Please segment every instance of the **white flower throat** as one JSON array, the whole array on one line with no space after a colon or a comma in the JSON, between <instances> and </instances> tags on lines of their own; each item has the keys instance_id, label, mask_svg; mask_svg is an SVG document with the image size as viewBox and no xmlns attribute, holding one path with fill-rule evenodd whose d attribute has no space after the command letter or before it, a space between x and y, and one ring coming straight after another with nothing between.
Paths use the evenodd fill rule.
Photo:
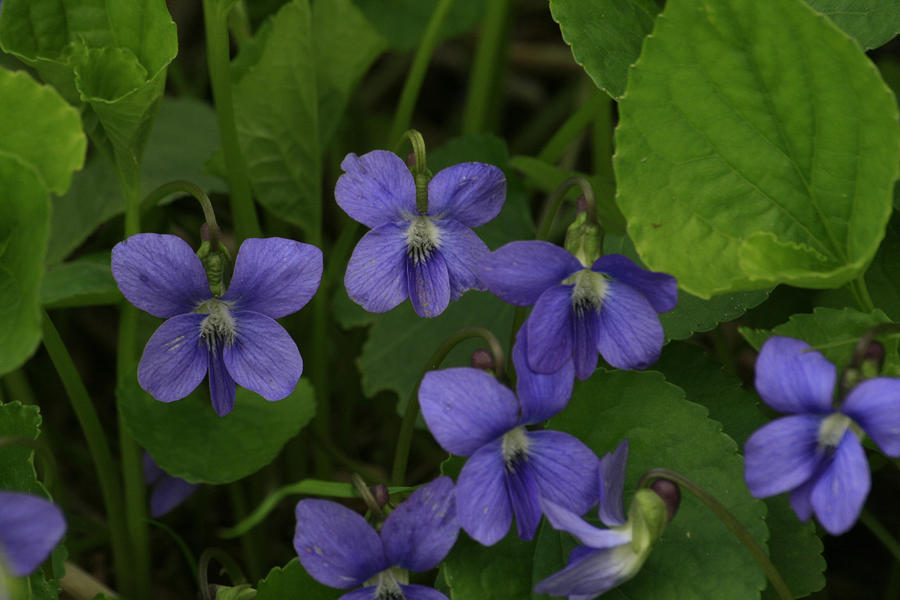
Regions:
<instances>
[{"instance_id":1,"label":"white flower throat","mask_svg":"<svg viewBox=\"0 0 900 600\"><path fill-rule=\"evenodd\" d=\"M430 218L423 216L418 216L413 218L408 227L406 232L407 250L407 255L416 265L427 260L431 255L434 250L440 248L440 231Z\"/></svg>"},{"instance_id":2,"label":"white flower throat","mask_svg":"<svg viewBox=\"0 0 900 600\"><path fill-rule=\"evenodd\" d=\"M820 425L817 438L819 447L826 449L834 449L839 445L847 429L852 429L859 439L861 432L849 416L841 413L834 413L823 419Z\"/></svg>"},{"instance_id":3,"label":"white flower throat","mask_svg":"<svg viewBox=\"0 0 900 600\"><path fill-rule=\"evenodd\" d=\"M375 596L375 600L405 600L405 597L400 586L408 584L408 572L404 569L393 567L379 573L369 580L363 583L364 587L376 585Z\"/></svg>"},{"instance_id":4,"label":"white flower throat","mask_svg":"<svg viewBox=\"0 0 900 600\"><path fill-rule=\"evenodd\" d=\"M206 344L210 351L215 350L220 344L229 345L233 343L235 336L235 324L230 312L228 303L213 297L199 306L195 312L208 313L207 317L201 322L201 338Z\"/></svg>"},{"instance_id":5,"label":"white flower throat","mask_svg":"<svg viewBox=\"0 0 900 600\"><path fill-rule=\"evenodd\" d=\"M598 310L608 290L608 282L604 276L589 269L582 269L564 280L562 284L574 284L572 295L572 306L578 316L588 310Z\"/></svg>"},{"instance_id":6,"label":"white flower throat","mask_svg":"<svg viewBox=\"0 0 900 600\"><path fill-rule=\"evenodd\" d=\"M501 444L501 451L504 462L508 471L515 471L518 462L526 456L530 443L525 427L519 426L508 432L503 436Z\"/></svg>"}]
</instances>

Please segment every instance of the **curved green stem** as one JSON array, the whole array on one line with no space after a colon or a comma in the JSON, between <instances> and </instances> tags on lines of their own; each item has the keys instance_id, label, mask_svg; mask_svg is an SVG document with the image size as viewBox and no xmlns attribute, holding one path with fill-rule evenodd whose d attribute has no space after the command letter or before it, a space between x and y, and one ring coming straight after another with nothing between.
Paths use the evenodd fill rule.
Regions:
<instances>
[{"instance_id":1,"label":"curved green stem","mask_svg":"<svg viewBox=\"0 0 900 600\"><path fill-rule=\"evenodd\" d=\"M199 203L203 212L209 231L211 241L221 237L221 230L218 225L210 199L203 189L188 180L175 180L164 184L151 191L142 201L142 205L154 205L163 199L173 194L188 195L196 199Z\"/></svg>"},{"instance_id":2,"label":"curved green stem","mask_svg":"<svg viewBox=\"0 0 900 600\"><path fill-rule=\"evenodd\" d=\"M770 560L763 549L737 519L719 501L703 488L686 477L677 472L662 468L655 468L645 473L641 478L638 484L638 489L647 488L657 479L666 479L676 483L691 493L709 508L732 532L744 546L748 549L755 560L762 568L774 589L782 600L792 600L793 596L778 570Z\"/></svg>"},{"instance_id":3,"label":"curved green stem","mask_svg":"<svg viewBox=\"0 0 900 600\"><path fill-rule=\"evenodd\" d=\"M172 529L163 523L153 519L148 519L148 523L160 529L168 534L179 548L191 573L191 576L195 581L198 576L198 563L190 548L181 536Z\"/></svg>"},{"instance_id":4,"label":"curved green stem","mask_svg":"<svg viewBox=\"0 0 900 600\"><path fill-rule=\"evenodd\" d=\"M432 55L439 41L441 30L446 17L452 4L453 0L439 0L434 10L415 56L402 90L388 139L393 142L399 138L403 132L409 128L414 108Z\"/></svg>"},{"instance_id":5,"label":"curved green stem","mask_svg":"<svg viewBox=\"0 0 900 600\"><path fill-rule=\"evenodd\" d=\"M285 498L292 495L302 495L341 498L354 498L361 497L352 484L310 479L306 479L296 483L285 486L271 493L246 517L238 523L231 527L218 530L218 535L222 538L233 538L242 535L264 520L267 515ZM409 492L417 488L413 487L392 486L388 489L390 494Z\"/></svg>"},{"instance_id":6,"label":"curved green stem","mask_svg":"<svg viewBox=\"0 0 900 600\"><path fill-rule=\"evenodd\" d=\"M404 479L416 420L419 412L418 391L422 381L427 372L437 368L455 346L464 340L475 337L480 337L487 342L494 358L495 374L499 379L503 376L505 365L503 351L499 342L492 332L482 327L468 327L460 330L449 337L442 343L429 359L418 380L408 401L402 421L394 458L391 481L395 485L401 485Z\"/></svg>"},{"instance_id":7,"label":"curved green stem","mask_svg":"<svg viewBox=\"0 0 900 600\"><path fill-rule=\"evenodd\" d=\"M237 132L231 86L228 26L228 3L221 0L203 0L203 9L206 37L208 66L229 183L233 221L238 247L245 238L261 236L261 231L253 201L249 175L241 150Z\"/></svg>"},{"instance_id":8,"label":"curved green stem","mask_svg":"<svg viewBox=\"0 0 900 600\"><path fill-rule=\"evenodd\" d=\"M207 548L201 555L198 565L198 581L203 600L212 600L211 592L209 587L208 578L208 570L209 564L212 559L216 559L222 566L230 578L233 584L237 585L246 582L246 577L237 562L228 554L225 551L218 548Z\"/></svg>"},{"instance_id":9,"label":"curved green stem","mask_svg":"<svg viewBox=\"0 0 900 600\"><path fill-rule=\"evenodd\" d=\"M559 161L569 144L586 128L591 124L603 108L603 104L610 101L608 96L604 92L597 91L592 94L562 125L537 155L538 159L548 163L555 164Z\"/></svg>"},{"instance_id":10,"label":"curved green stem","mask_svg":"<svg viewBox=\"0 0 900 600\"><path fill-rule=\"evenodd\" d=\"M872 513L864 508L860 515L860 520L875 536L890 553L896 562L900 563L900 542L876 519Z\"/></svg>"},{"instance_id":11,"label":"curved green stem","mask_svg":"<svg viewBox=\"0 0 900 600\"><path fill-rule=\"evenodd\" d=\"M866 285L865 278L865 273L864 273L851 282L850 287L856 301L862 311L867 312L872 312L875 308L874 304Z\"/></svg>"},{"instance_id":12,"label":"curved green stem","mask_svg":"<svg viewBox=\"0 0 900 600\"><path fill-rule=\"evenodd\" d=\"M42 312L43 343L59 375L87 442L89 452L96 469L102 495L106 509L110 533L115 571L119 579L127 581L126 574L133 573L133 567L130 554L130 547L122 499L119 494L120 484L108 441L86 388L64 343L46 311Z\"/></svg>"},{"instance_id":13,"label":"curved green stem","mask_svg":"<svg viewBox=\"0 0 900 600\"><path fill-rule=\"evenodd\" d=\"M463 135L485 131L492 100L497 96L499 78L497 74L503 57L500 53L504 47L504 40L508 18L510 0L493 0L485 4L485 15L482 23L480 39L476 50L468 86L468 92L462 116L462 131Z\"/></svg>"},{"instance_id":14,"label":"curved green stem","mask_svg":"<svg viewBox=\"0 0 900 600\"><path fill-rule=\"evenodd\" d=\"M588 219L592 222L596 222L596 211L595 200L593 190L590 184L584 177L576 175L567 179L562 183L548 200L546 207L538 228L537 240L547 240L554 220L558 211L565 199L565 193L571 187L578 185L581 189L587 205Z\"/></svg>"}]
</instances>

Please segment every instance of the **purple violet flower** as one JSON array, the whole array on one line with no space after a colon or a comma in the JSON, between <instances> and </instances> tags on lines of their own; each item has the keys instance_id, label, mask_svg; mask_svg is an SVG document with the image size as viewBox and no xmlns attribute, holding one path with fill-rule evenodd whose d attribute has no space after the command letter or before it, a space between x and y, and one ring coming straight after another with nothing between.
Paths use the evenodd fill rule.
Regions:
<instances>
[{"instance_id":1,"label":"purple violet flower","mask_svg":"<svg viewBox=\"0 0 900 600\"><path fill-rule=\"evenodd\" d=\"M0 491L0 573L4 568L15 576L25 576L33 572L48 556L61 539L66 531L66 522L60 509L46 499L28 494L5 491Z\"/></svg>"},{"instance_id":2,"label":"purple violet flower","mask_svg":"<svg viewBox=\"0 0 900 600\"><path fill-rule=\"evenodd\" d=\"M293 544L303 566L312 577L324 585L340 589L363 587L341 596L340 600L447 600L445 595L429 587L408 584L408 571L418 572L431 570L441 562L455 543L459 528L456 518L456 495L452 479L440 477L416 490L389 515L378 532L360 515L344 506L327 500L301 499L296 508L297 526Z\"/></svg>"},{"instance_id":3,"label":"purple violet flower","mask_svg":"<svg viewBox=\"0 0 900 600\"><path fill-rule=\"evenodd\" d=\"M869 467L861 440L866 433L889 457L900 458L900 379L881 377L864 380L852 389L838 408L833 407L832 397L837 377L836 367L802 340L775 336L765 342L756 361L755 385L760 396L772 408L792 415L777 419L755 432L745 444L745 479L752 494L759 499L789 491L791 506L801 520L807 520L814 513L824 528L833 535L844 533L855 524L870 489Z\"/></svg>"},{"instance_id":4,"label":"purple violet flower","mask_svg":"<svg viewBox=\"0 0 900 600\"><path fill-rule=\"evenodd\" d=\"M293 391L302 372L302 360L294 340L274 319L296 312L310 300L317 290L322 274L322 252L314 246L282 238L246 239L240 248L229 288L221 298L213 297L201 262L186 242L175 236L145 233L132 236L114 247L112 253L112 272L123 295L135 306L155 316L167 319L148 341L138 367L138 380L142 388L159 401L172 402L187 396L199 385L208 372L212 405L220 417L228 414L234 407L235 383L251 390L271 401L283 399Z\"/></svg>"},{"instance_id":5,"label":"purple violet flower","mask_svg":"<svg viewBox=\"0 0 900 600\"><path fill-rule=\"evenodd\" d=\"M517 386L518 397L489 374L473 368L454 368L428 372L421 383L419 397L423 417L438 443L451 454L470 457L458 475L457 502L460 526L474 539L488 547L505 537L515 514L519 537L526 540L533 539L541 518L540 500L547 499L581 515L597 501L597 457L579 440L563 432L548 430L526 430L525 425L540 423L562 410L569 399L573 380L571 367L564 367L554 375L520 374ZM522 358L521 343L525 333L521 328L513 355L515 361Z\"/></svg>"},{"instance_id":6,"label":"purple violet flower","mask_svg":"<svg viewBox=\"0 0 900 600\"><path fill-rule=\"evenodd\" d=\"M340 164L345 173L338 179L335 189L336 202L353 219L371 228L355 247L345 274L345 284L349 297L369 312L380 313L390 310L409 297L417 314L422 317L435 317L445 310L450 300L456 300L468 289L483 289L475 273L479 264L489 253L488 246L470 229L484 224L496 217L505 202L506 181L503 172L493 165L475 162L461 163L439 171L427 184L428 210L423 214L417 209L415 180L409 169L397 155L387 151L375 150L361 156L351 153Z\"/></svg>"},{"instance_id":7,"label":"purple violet flower","mask_svg":"<svg viewBox=\"0 0 900 600\"><path fill-rule=\"evenodd\" d=\"M145 452L143 458L143 466L145 483L153 488L150 500L150 513L153 518L158 518L168 513L187 499L199 488L199 484L192 484L180 478L170 475L157 465L149 453Z\"/></svg>"},{"instance_id":8,"label":"purple violet flower","mask_svg":"<svg viewBox=\"0 0 900 600\"><path fill-rule=\"evenodd\" d=\"M576 514L550 501L541 501L544 512L553 527L570 533L583 544L572 550L567 567L536 584L535 593L556 596L567 596L571 600L589 600L623 583L637 574L664 530L667 520L667 504L651 489L638 490L633 500L626 520L623 503L624 484L628 454L628 441L624 439L612 454L607 454L600 460L600 494L599 519L611 529L596 528L583 520Z\"/></svg>"},{"instance_id":9,"label":"purple violet flower","mask_svg":"<svg viewBox=\"0 0 900 600\"><path fill-rule=\"evenodd\" d=\"M595 371L598 351L610 365L623 369L640 369L648 367L658 359L664 340L663 330L657 314L673 309L677 302L677 282L671 275L644 270L623 255L613 254L603 255L588 266L564 249L545 241L519 241L510 243L489 254L478 274L487 289L505 301L520 306L535 305L524 326L528 333L527 357L529 369L539 373L553 373L569 362L574 362L575 373L581 381L586 379Z\"/></svg>"}]
</instances>

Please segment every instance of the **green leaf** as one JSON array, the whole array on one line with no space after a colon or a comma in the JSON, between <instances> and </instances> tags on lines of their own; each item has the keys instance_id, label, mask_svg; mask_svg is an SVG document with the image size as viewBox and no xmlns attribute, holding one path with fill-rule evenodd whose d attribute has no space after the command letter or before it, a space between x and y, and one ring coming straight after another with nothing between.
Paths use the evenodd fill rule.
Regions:
<instances>
[{"instance_id":1,"label":"green leaf","mask_svg":"<svg viewBox=\"0 0 900 600\"><path fill-rule=\"evenodd\" d=\"M865 274L865 282L875 305L884 311L892 321L900 321L900 263L897 259L900 254L900 216L895 215L888 224L885 237L876 255Z\"/></svg>"},{"instance_id":2,"label":"green leaf","mask_svg":"<svg viewBox=\"0 0 900 600\"><path fill-rule=\"evenodd\" d=\"M391 48L402 51L412 50L417 46L422 37L439 0L354 0L373 26L388 40ZM472 29L480 19L484 10L484 3L479 1L461 0L452 3L441 30L441 38L445 39L458 36Z\"/></svg>"},{"instance_id":3,"label":"green leaf","mask_svg":"<svg viewBox=\"0 0 900 600\"><path fill-rule=\"evenodd\" d=\"M265 579L261 580L257 587L257 600L284 600L295 597L301 590L303 600L337 600L345 591L330 588L319 583L307 574L297 558L294 558L283 567L275 567L268 574Z\"/></svg>"},{"instance_id":4,"label":"green leaf","mask_svg":"<svg viewBox=\"0 0 900 600\"><path fill-rule=\"evenodd\" d=\"M56 308L120 303L123 298L111 273L109 251L87 256L49 268L41 284L40 297L41 304L48 308Z\"/></svg>"},{"instance_id":5,"label":"green leaf","mask_svg":"<svg viewBox=\"0 0 900 600\"><path fill-rule=\"evenodd\" d=\"M43 486L37 482L36 474L33 463L33 449L19 444L0 445L0 489L26 492L46 496ZM38 407L33 405L25 406L18 402L0 404L0 438L11 438L22 437L30 439L38 439L41 417Z\"/></svg>"},{"instance_id":6,"label":"green leaf","mask_svg":"<svg viewBox=\"0 0 900 600\"><path fill-rule=\"evenodd\" d=\"M248 50L258 55L258 60L251 66L247 66L234 87L235 118L241 145L256 198L275 215L302 228L307 235L317 235L321 218L321 193L316 72L309 5L306 0L293 0L285 5L271 20L267 34Z\"/></svg>"},{"instance_id":7,"label":"green leaf","mask_svg":"<svg viewBox=\"0 0 900 600\"><path fill-rule=\"evenodd\" d=\"M534 551L535 544L519 540L514 527L510 534L494 546L486 547L475 541L462 532L452 550L443 563L443 571L446 582L451 591L450 600L520 600L530 597L532 584L531 577L532 556Z\"/></svg>"},{"instance_id":8,"label":"green leaf","mask_svg":"<svg viewBox=\"0 0 900 600\"><path fill-rule=\"evenodd\" d=\"M651 32L656 16L660 10L654 0L550 0L550 7L553 18L559 25L565 42L570 45L576 62L583 67L598 87L614 98L620 98L625 91L628 69L638 58L644 38Z\"/></svg>"},{"instance_id":9,"label":"green leaf","mask_svg":"<svg viewBox=\"0 0 900 600\"><path fill-rule=\"evenodd\" d=\"M549 427L576 435L600 456L613 450L623 438L629 439L630 449L626 481L626 506L641 474L652 468L663 467L675 470L702 486L724 504L761 544L769 536L764 522L765 506L750 496L743 479L743 462L732 439L722 433L720 424L708 418L706 408L686 400L682 390L666 382L658 372L610 372L599 370L587 382L577 383L568 408L548 423ZM698 501L685 493L679 510L638 575L619 589L623 598L652 598L656 600L702 598L756 599L765 585L765 577L745 547Z\"/></svg>"},{"instance_id":10,"label":"green leaf","mask_svg":"<svg viewBox=\"0 0 900 600\"><path fill-rule=\"evenodd\" d=\"M709 359L698 346L679 343L667 346L653 368L665 374L666 379L682 388L690 400L706 406L711 418L721 422L726 433L736 440L741 449L752 433L767 423L767 419L759 409L756 395L740 386L740 381L723 373L721 366ZM767 522L771 536L768 543L771 561L779 570L795 597L803 597L824 587L825 560L822 556L823 546L812 521L801 522L791 508L785 495L765 499L768 509ZM777 598L775 592L769 587L763 597Z\"/></svg>"},{"instance_id":11,"label":"green leaf","mask_svg":"<svg viewBox=\"0 0 900 600\"><path fill-rule=\"evenodd\" d=\"M864 313L850 308L838 309L816 307L812 314L798 314L791 316L788 321L770 330L754 329L741 326L740 331L744 338L758 351L768 338L775 335L797 338L805 341L818 350L841 371L849 364L856 344L861 336L877 325L891 322L886 314L877 308L871 313ZM898 341L896 337L876 336L885 346L884 374L889 375L900 375L900 354L898 354Z\"/></svg>"},{"instance_id":12,"label":"green leaf","mask_svg":"<svg viewBox=\"0 0 900 600\"><path fill-rule=\"evenodd\" d=\"M719 293L765 288L780 283L817 288L837 287L858 276L875 254L890 213L892 188L900 163L900 130L896 103L876 70L857 44L798 0L759 3L752 0L674 0L668 3L630 74L627 91L621 102L614 164L619 188L618 202L628 222L628 231L644 261L652 268L674 274L683 289L704 299Z\"/></svg>"},{"instance_id":13,"label":"green leaf","mask_svg":"<svg viewBox=\"0 0 900 600\"><path fill-rule=\"evenodd\" d=\"M315 53L316 85L318 94L319 138L320 148L326 148L337 129L342 115L353 90L375 60L387 46L387 41L371 24L355 5L349 0L332 0L325 2L316 2L312 8L312 21L313 43Z\"/></svg>"},{"instance_id":14,"label":"green leaf","mask_svg":"<svg viewBox=\"0 0 900 600\"><path fill-rule=\"evenodd\" d=\"M843 31L857 40L863 48L868 49L879 47L887 42L900 32L900 5L894 0L806 0L807 4L828 17Z\"/></svg>"},{"instance_id":15,"label":"green leaf","mask_svg":"<svg viewBox=\"0 0 900 600\"><path fill-rule=\"evenodd\" d=\"M156 463L168 473L194 483L223 484L238 480L257 471L275 458L285 443L297 434L311 419L315 411L313 389L306 379L301 379L293 395L276 402L269 402L251 391L238 387L234 411L223 417L218 417L211 405L205 380L196 391L184 399L169 404L157 401L140 389L135 376L126 378L117 391L118 406L124 422L135 438L152 456Z\"/></svg>"}]
</instances>

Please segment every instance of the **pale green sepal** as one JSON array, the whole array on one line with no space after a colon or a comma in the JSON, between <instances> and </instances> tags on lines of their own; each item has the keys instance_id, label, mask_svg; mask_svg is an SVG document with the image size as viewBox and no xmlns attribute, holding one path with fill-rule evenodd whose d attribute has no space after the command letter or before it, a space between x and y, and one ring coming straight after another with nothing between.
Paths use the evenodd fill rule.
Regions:
<instances>
[{"instance_id":1,"label":"pale green sepal","mask_svg":"<svg viewBox=\"0 0 900 600\"><path fill-rule=\"evenodd\" d=\"M233 587L222 586L217 588L215 600L251 600L257 597L257 591L249 584L244 583Z\"/></svg>"},{"instance_id":2,"label":"pale green sepal","mask_svg":"<svg viewBox=\"0 0 900 600\"><path fill-rule=\"evenodd\" d=\"M662 535L667 523L667 510L665 502L654 492L648 488L644 488L637 491L629 508L629 520L631 521L632 535L631 545L634 552L646 558L655 543Z\"/></svg>"},{"instance_id":3,"label":"pale green sepal","mask_svg":"<svg viewBox=\"0 0 900 600\"><path fill-rule=\"evenodd\" d=\"M602 253L602 242L603 230L595 223L591 223L586 212L579 212L573 222L567 229L564 247L577 258L586 267L590 267L593 263Z\"/></svg>"},{"instance_id":4,"label":"pale green sepal","mask_svg":"<svg viewBox=\"0 0 900 600\"><path fill-rule=\"evenodd\" d=\"M221 297L227 289L227 277L228 267L231 263L231 257L229 252L225 246L217 241L215 243L216 248L213 250L211 241L203 241L196 254L201 261L206 273L211 291L215 297Z\"/></svg>"}]
</instances>

